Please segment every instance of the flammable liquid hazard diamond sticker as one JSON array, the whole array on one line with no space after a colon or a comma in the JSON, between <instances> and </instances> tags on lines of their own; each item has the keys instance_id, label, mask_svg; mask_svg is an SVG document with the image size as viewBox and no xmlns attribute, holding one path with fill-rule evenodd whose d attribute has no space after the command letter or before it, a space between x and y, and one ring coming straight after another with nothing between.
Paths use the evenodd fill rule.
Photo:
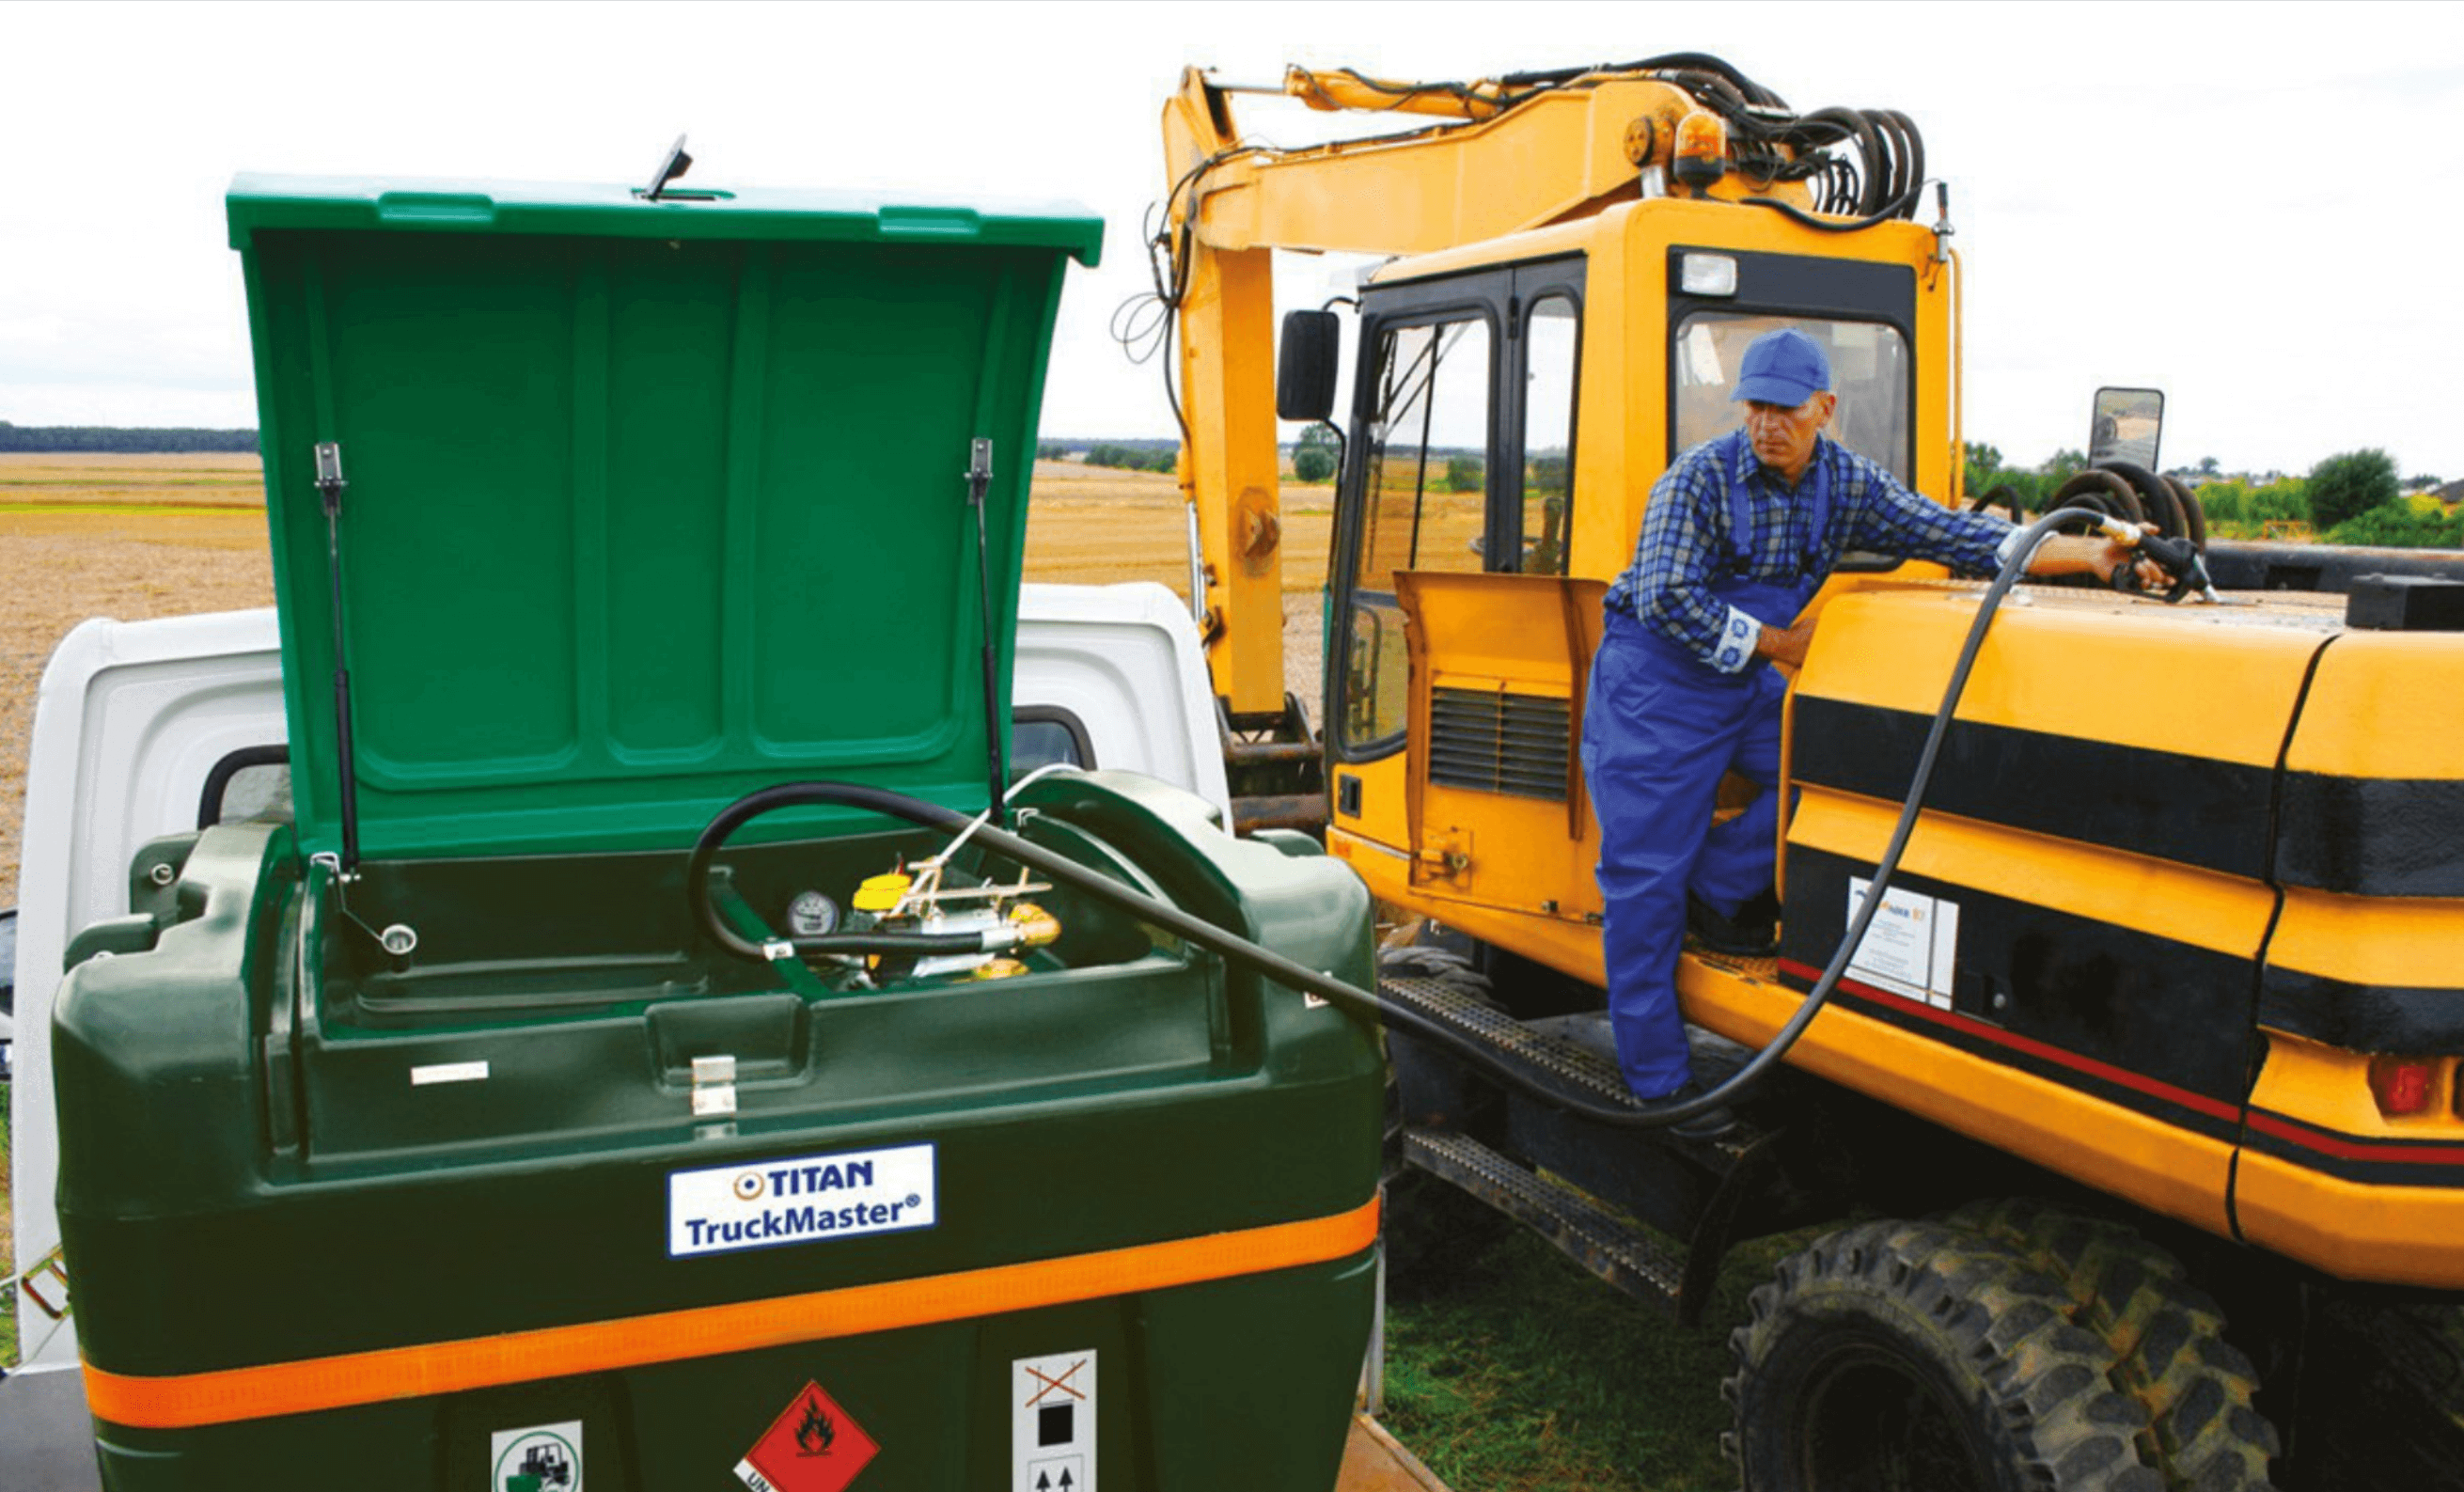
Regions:
<instances>
[{"instance_id":1,"label":"flammable liquid hazard diamond sticker","mask_svg":"<svg viewBox=\"0 0 2464 1492\"><path fill-rule=\"evenodd\" d=\"M842 1492L875 1456L880 1446L815 1383L809 1382L736 1465L735 1473L751 1492Z\"/></svg>"}]
</instances>

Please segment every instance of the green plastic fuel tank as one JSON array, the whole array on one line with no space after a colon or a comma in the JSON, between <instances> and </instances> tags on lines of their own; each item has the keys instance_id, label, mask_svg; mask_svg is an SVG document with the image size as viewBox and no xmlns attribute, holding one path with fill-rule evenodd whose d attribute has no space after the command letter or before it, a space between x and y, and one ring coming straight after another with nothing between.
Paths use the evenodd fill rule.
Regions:
<instances>
[{"instance_id":1,"label":"green plastic fuel tank","mask_svg":"<svg viewBox=\"0 0 2464 1492\"><path fill-rule=\"evenodd\" d=\"M284 656L296 818L205 829L113 948L74 967L55 1008L62 1218L105 1486L441 1492L1320 1490L1332 1485L1373 1311L1381 1067L1374 1038L1343 1014L935 828L842 808L797 808L737 834L705 886L687 885L686 858L705 823L750 790L825 778L970 814L985 809L1009 711L981 682L986 635L1005 690L1041 382L1067 261L1093 262L1101 226L1081 212L828 196L241 178L228 205L248 284ZM1355 877L1300 845L1233 840L1200 801L1151 779L1106 772L1047 776L1014 793L1004 814L1034 844L1320 970L1367 984L1371 906ZM1013 938L1007 951L784 954L780 940L827 930ZM771 955L737 957L705 931L696 898Z\"/></svg>"}]
</instances>

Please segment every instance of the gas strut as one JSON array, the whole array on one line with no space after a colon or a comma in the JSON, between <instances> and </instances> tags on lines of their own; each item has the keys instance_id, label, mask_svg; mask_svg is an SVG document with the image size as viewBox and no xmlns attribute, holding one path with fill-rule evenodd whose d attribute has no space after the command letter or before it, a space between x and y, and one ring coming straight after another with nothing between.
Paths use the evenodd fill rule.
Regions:
<instances>
[{"instance_id":1,"label":"gas strut","mask_svg":"<svg viewBox=\"0 0 2464 1492\"><path fill-rule=\"evenodd\" d=\"M345 877L356 873L359 859L355 768L349 673L345 651L342 566L339 526L342 493L347 485L342 473L340 443L323 441L315 447L316 481L326 524L329 551L330 612L333 663L332 684L337 740L341 846L340 867Z\"/></svg>"},{"instance_id":2,"label":"gas strut","mask_svg":"<svg viewBox=\"0 0 2464 1492\"><path fill-rule=\"evenodd\" d=\"M1883 901L1922 807L1945 735L1999 605L2042 541L2060 527L2101 525L2107 516L2085 508L2064 508L2038 518L2022 531L2011 561L1986 590L1925 743L1902 812L1855 917L1818 981L1772 1041L1720 1086L1686 1101L1641 1109L1594 1101L1540 1084L1494 1051L1417 1011L1303 965L1013 833L983 823L973 834L990 850L1296 991L1318 996L1373 1030L1380 1024L1457 1056L1500 1083L1602 1125L1639 1129L1665 1128L1734 1100L1776 1064L1827 1002ZM728 928L709 895L695 893L719 845L752 819L783 808L827 804L862 809L955 833L969 826L970 817L943 805L860 784L815 781L776 785L746 796L719 812L693 845L686 880L696 921L722 948L746 958L766 959L775 952ZM847 951L869 934L842 934L832 939L833 951ZM2145 537L2129 527L2108 535L2133 544Z\"/></svg>"},{"instance_id":3,"label":"gas strut","mask_svg":"<svg viewBox=\"0 0 2464 1492\"><path fill-rule=\"evenodd\" d=\"M971 441L969 469L966 474L968 501L973 510L981 625L980 679L983 697L990 816L997 821L1004 820L1003 722L999 706L1000 677L985 499L992 477L993 441L979 436Z\"/></svg>"}]
</instances>

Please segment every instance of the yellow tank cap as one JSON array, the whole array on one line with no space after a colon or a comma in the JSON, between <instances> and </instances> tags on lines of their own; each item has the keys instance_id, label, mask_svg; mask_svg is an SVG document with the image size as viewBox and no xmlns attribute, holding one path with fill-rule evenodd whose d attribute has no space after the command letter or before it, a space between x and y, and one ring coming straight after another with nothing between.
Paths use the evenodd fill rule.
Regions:
<instances>
[{"instance_id":1,"label":"yellow tank cap","mask_svg":"<svg viewBox=\"0 0 2464 1492\"><path fill-rule=\"evenodd\" d=\"M1057 918L1033 902L1023 902L1009 910L1008 920L1019 929L1023 943L1029 947L1045 946L1057 940L1063 931Z\"/></svg>"},{"instance_id":2,"label":"yellow tank cap","mask_svg":"<svg viewBox=\"0 0 2464 1492\"><path fill-rule=\"evenodd\" d=\"M977 967L973 972L973 977L979 980L997 979L1020 976L1030 972L1028 966L1020 960L1006 957L995 957Z\"/></svg>"},{"instance_id":3,"label":"yellow tank cap","mask_svg":"<svg viewBox=\"0 0 2464 1492\"><path fill-rule=\"evenodd\" d=\"M889 872L870 877L862 882L852 899L853 910L872 913L885 913L893 910L913 885L913 877L903 872Z\"/></svg>"}]
</instances>

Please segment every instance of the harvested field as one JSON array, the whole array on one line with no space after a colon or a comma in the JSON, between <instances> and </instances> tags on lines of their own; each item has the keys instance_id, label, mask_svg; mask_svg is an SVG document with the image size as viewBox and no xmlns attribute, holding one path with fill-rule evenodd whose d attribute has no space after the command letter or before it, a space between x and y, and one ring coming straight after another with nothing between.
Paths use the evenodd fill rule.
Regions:
<instances>
[{"instance_id":1,"label":"harvested field","mask_svg":"<svg viewBox=\"0 0 2464 1492\"><path fill-rule=\"evenodd\" d=\"M76 623L96 615L130 620L270 604L273 594L257 458L221 455L103 456L0 453L0 906L16 901L26 757L36 686L51 650ZM1044 461L1036 467L1030 506L1025 570L1030 581L1087 583L1150 579L1185 596L1187 518L1175 482L1166 476ZM1286 494L1287 686L1313 700L1319 665L1319 605L1331 510L1331 488L1295 486Z\"/></svg>"},{"instance_id":2,"label":"harvested field","mask_svg":"<svg viewBox=\"0 0 2464 1492\"><path fill-rule=\"evenodd\" d=\"M13 516L28 509L119 507L187 507L262 508L260 465L256 456L221 454L135 455L99 454L0 453L0 515Z\"/></svg>"}]
</instances>

